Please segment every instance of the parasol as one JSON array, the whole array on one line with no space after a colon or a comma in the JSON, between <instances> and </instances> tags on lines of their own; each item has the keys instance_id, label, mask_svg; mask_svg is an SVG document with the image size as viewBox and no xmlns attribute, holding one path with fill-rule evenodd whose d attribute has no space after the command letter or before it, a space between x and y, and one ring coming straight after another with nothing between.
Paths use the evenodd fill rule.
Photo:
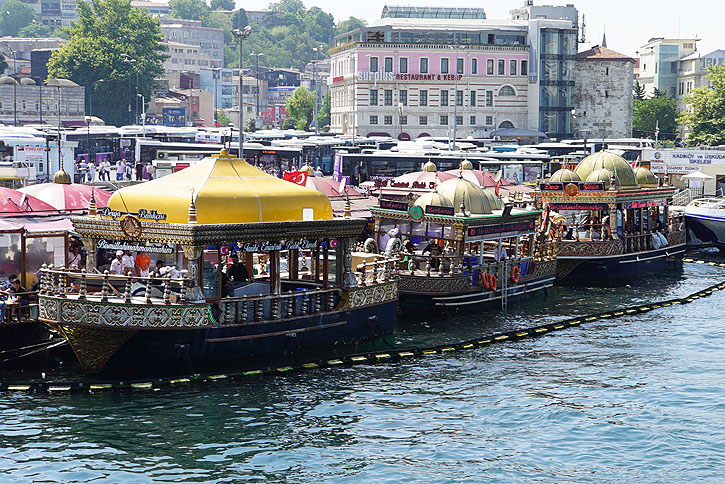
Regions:
<instances>
[{"instance_id":1,"label":"parasol","mask_svg":"<svg viewBox=\"0 0 725 484\"><path fill-rule=\"evenodd\" d=\"M20 190L28 195L34 196L50 205L57 210L86 210L89 208L92 190L94 194L97 207L105 207L112 194L108 191L92 187L88 185L80 184L48 183L43 183L28 186Z\"/></svg>"},{"instance_id":2,"label":"parasol","mask_svg":"<svg viewBox=\"0 0 725 484\"><path fill-rule=\"evenodd\" d=\"M20 191L4 187L0 187L0 211L4 214L23 212L54 211L57 209L47 203L31 195L25 195Z\"/></svg>"}]
</instances>

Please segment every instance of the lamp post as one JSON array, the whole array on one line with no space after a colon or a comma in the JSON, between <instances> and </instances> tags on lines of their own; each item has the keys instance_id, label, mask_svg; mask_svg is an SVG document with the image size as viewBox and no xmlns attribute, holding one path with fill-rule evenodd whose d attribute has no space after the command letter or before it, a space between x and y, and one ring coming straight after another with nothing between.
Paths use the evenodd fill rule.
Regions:
<instances>
[{"instance_id":1,"label":"lamp post","mask_svg":"<svg viewBox=\"0 0 725 484\"><path fill-rule=\"evenodd\" d=\"M14 82L13 85L14 114L14 126L17 126L17 80L13 77ZM17 75L16 62L16 56L14 51L11 47L7 42L0 42L2 44L11 52L13 59L13 75Z\"/></svg>"},{"instance_id":2,"label":"lamp post","mask_svg":"<svg viewBox=\"0 0 725 484\"><path fill-rule=\"evenodd\" d=\"M314 114L315 132L316 136L319 132L318 127L318 87L316 79L316 67L319 60L319 54L322 49L324 49L324 45L320 45L312 49L316 53L316 57L313 63L313 74L314 96Z\"/></svg>"},{"instance_id":3,"label":"lamp post","mask_svg":"<svg viewBox=\"0 0 725 484\"><path fill-rule=\"evenodd\" d=\"M142 104L142 137L145 138L145 98L143 94L137 94L137 98L141 96Z\"/></svg>"},{"instance_id":4,"label":"lamp post","mask_svg":"<svg viewBox=\"0 0 725 484\"><path fill-rule=\"evenodd\" d=\"M99 79L92 82L90 91L89 96L89 116L87 126L87 133L88 155L88 162L91 163L91 154L90 133L90 125L92 121L92 105L93 91L95 87L96 83L103 82L106 80L104 79Z\"/></svg>"},{"instance_id":5,"label":"lamp post","mask_svg":"<svg viewBox=\"0 0 725 484\"><path fill-rule=\"evenodd\" d=\"M134 120L137 121L138 115L138 88L139 72L138 63L137 59L132 57L127 54L121 54L123 61L132 65L136 72L136 86L135 90L136 94L135 100L136 104L136 108L134 112ZM128 108L129 116L129 125L130 123L131 103L129 102ZM129 83L130 85L131 78L129 78ZM130 92L129 95L130 98Z\"/></svg>"},{"instance_id":6,"label":"lamp post","mask_svg":"<svg viewBox=\"0 0 725 484\"><path fill-rule=\"evenodd\" d=\"M244 121L243 111L243 40L249 37L251 33L251 26L247 25L242 30L238 29L232 30L232 33L235 38L239 39L239 158L243 160L243 119Z\"/></svg>"},{"instance_id":7,"label":"lamp post","mask_svg":"<svg viewBox=\"0 0 725 484\"><path fill-rule=\"evenodd\" d=\"M256 95L255 99L256 103L256 119L259 119L260 113L260 94L259 71L259 57L264 55L264 53L255 53L250 53L250 57L254 56L256 59L255 77L256 79Z\"/></svg>"},{"instance_id":8,"label":"lamp post","mask_svg":"<svg viewBox=\"0 0 725 484\"><path fill-rule=\"evenodd\" d=\"M214 100L213 104L214 110L214 120L216 124L216 119L217 113L216 113L218 106L217 97L218 99L218 83L221 72L221 68L216 68L212 71L212 75L214 80Z\"/></svg>"},{"instance_id":9,"label":"lamp post","mask_svg":"<svg viewBox=\"0 0 725 484\"><path fill-rule=\"evenodd\" d=\"M456 44L455 46L451 46L451 48L455 49L455 75L454 98L454 105L453 128L453 138L450 147L452 151L456 149L457 125L457 116L458 94L458 54L458 50L459 46Z\"/></svg>"}]
</instances>

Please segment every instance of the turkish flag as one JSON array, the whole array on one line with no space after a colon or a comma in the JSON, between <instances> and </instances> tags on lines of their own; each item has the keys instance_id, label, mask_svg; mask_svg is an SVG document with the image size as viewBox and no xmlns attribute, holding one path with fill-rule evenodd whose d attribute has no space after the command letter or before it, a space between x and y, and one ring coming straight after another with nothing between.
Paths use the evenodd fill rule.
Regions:
<instances>
[{"instance_id":1,"label":"turkish flag","mask_svg":"<svg viewBox=\"0 0 725 484\"><path fill-rule=\"evenodd\" d=\"M302 171L286 172L283 175L283 179L291 182L301 186L306 186L306 183L308 175L307 170Z\"/></svg>"}]
</instances>

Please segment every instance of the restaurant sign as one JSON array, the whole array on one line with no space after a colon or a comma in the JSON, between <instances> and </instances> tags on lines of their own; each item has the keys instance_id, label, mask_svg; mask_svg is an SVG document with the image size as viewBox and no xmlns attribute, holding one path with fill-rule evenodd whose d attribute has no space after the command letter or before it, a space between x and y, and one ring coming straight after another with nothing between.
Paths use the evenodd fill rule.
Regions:
<instances>
[{"instance_id":1,"label":"restaurant sign","mask_svg":"<svg viewBox=\"0 0 725 484\"><path fill-rule=\"evenodd\" d=\"M243 253L251 253L268 252L288 250L308 250L315 249L318 245L318 240L304 239L298 240L274 241L249 242L245 243L240 248Z\"/></svg>"},{"instance_id":2,"label":"restaurant sign","mask_svg":"<svg viewBox=\"0 0 725 484\"><path fill-rule=\"evenodd\" d=\"M104 239L100 239L97 243L97 248L100 250L109 250L114 251L118 250L129 251L144 252L156 254L172 254L175 250L167 244L146 244L133 241L111 241Z\"/></svg>"},{"instance_id":3,"label":"restaurant sign","mask_svg":"<svg viewBox=\"0 0 725 484\"><path fill-rule=\"evenodd\" d=\"M408 212L408 202L403 202L388 200L380 200L380 208L385 209L399 211L403 211Z\"/></svg>"},{"instance_id":4,"label":"restaurant sign","mask_svg":"<svg viewBox=\"0 0 725 484\"><path fill-rule=\"evenodd\" d=\"M470 238L482 237L482 236L498 234L510 232L529 232L534 230L535 226L535 220L529 220L529 221L504 224L472 227L468 227L467 236Z\"/></svg>"},{"instance_id":5,"label":"restaurant sign","mask_svg":"<svg viewBox=\"0 0 725 484\"><path fill-rule=\"evenodd\" d=\"M428 205L425 209L425 213L428 214L435 215L454 216L454 211L453 207L448 207Z\"/></svg>"},{"instance_id":6,"label":"restaurant sign","mask_svg":"<svg viewBox=\"0 0 725 484\"><path fill-rule=\"evenodd\" d=\"M549 206L552 210L606 210L608 206L606 203L581 203L574 202L570 203L550 203Z\"/></svg>"},{"instance_id":7,"label":"restaurant sign","mask_svg":"<svg viewBox=\"0 0 725 484\"><path fill-rule=\"evenodd\" d=\"M580 191L601 191L605 190L604 182L578 182L568 182L564 183L560 182L544 182L540 183L540 191L562 191L565 189L565 185L572 185L577 186Z\"/></svg>"},{"instance_id":8,"label":"restaurant sign","mask_svg":"<svg viewBox=\"0 0 725 484\"><path fill-rule=\"evenodd\" d=\"M136 212L128 212L113 210L108 207L103 207L99 212L99 216L111 218L114 220L126 215L132 215L141 220L149 220L157 222L167 220L167 213L160 213L155 210L140 209Z\"/></svg>"},{"instance_id":9,"label":"restaurant sign","mask_svg":"<svg viewBox=\"0 0 725 484\"><path fill-rule=\"evenodd\" d=\"M646 201L640 201L626 202L623 204L625 209L645 208L661 206L664 202L661 200L648 200Z\"/></svg>"}]
</instances>

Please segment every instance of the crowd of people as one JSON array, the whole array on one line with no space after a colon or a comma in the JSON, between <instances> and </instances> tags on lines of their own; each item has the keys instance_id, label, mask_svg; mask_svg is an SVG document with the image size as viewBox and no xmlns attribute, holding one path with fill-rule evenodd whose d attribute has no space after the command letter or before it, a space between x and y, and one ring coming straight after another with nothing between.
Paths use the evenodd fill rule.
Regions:
<instances>
[{"instance_id":1,"label":"crowd of people","mask_svg":"<svg viewBox=\"0 0 725 484\"><path fill-rule=\"evenodd\" d=\"M148 162L140 162L134 163L125 159L118 160L114 166L112 166L110 157L107 157L96 162L92 160L87 162L85 158L81 158L76 164L76 172L78 173L81 183L88 183L98 181L111 181L111 171L115 169L115 181L134 180L138 181L145 180L149 180L154 179L155 169L152 163Z\"/></svg>"}]
</instances>

